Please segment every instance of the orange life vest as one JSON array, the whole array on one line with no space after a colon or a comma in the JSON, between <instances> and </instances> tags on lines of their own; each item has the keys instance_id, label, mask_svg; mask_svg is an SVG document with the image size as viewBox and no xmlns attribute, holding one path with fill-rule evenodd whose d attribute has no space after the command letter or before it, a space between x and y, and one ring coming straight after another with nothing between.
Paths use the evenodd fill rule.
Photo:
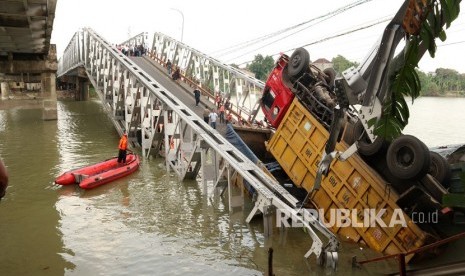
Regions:
<instances>
[{"instance_id":1,"label":"orange life vest","mask_svg":"<svg viewBox=\"0 0 465 276\"><path fill-rule=\"evenodd\" d=\"M127 148L127 136L125 135L123 135L120 140L119 145L119 149L124 150L128 149Z\"/></svg>"}]
</instances>

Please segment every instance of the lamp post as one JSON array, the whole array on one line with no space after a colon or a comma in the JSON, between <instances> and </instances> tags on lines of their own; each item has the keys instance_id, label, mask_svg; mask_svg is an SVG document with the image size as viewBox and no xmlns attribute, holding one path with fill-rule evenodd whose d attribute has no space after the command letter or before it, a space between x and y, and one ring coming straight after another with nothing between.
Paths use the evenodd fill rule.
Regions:
<instances>
[{"instance_id":1,"label":"lamp post","mask_svg":"<svg viewBox=\"0 0 465 276\"><path fill-rule=\"evenodd\" d=\"M183 37L184 23L184 17L183 12L175 8L171 8L171 9L180 13L182 17L182 22L181 37L181 42L183 41Z\"/></svg>"}]
</instances>

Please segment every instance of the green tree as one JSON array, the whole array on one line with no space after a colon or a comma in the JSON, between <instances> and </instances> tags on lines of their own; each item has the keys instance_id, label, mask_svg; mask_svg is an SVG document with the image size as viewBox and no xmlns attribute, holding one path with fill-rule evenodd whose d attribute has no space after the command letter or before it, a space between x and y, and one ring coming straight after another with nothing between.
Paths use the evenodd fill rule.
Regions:
<instances>
[{"instance_id":1,"label":"green tree","mask_svg":"<svg viewBox=\"0 0 465 276\"><path fill-rule=\"evenodd\" d=\"M386 100L382 103L383 107L381 118L377 119L372 119L368 122L375 125L374 133L389 140L393 139L400 135L405 126L407 125L409 116L409 109L404 97L406 96L411 97L412 101L420 95L421 86L418 74L415 70L418 66L418 62L423 54L423 48L428 50L430 56L434 58L437 47L435 41L436 37L442 41L446 41L446 34L444 28L449 28L451 24L457 17L460 11L460 4L461 0L428 0L424 2L420 1L415 1L411 2L414 6L410 13L405 17L403 26L406 31L405 42L405 47L393 60L389 76L390 81L389 86L390 93Z\"/></svg>"},{"instance_id":2,"label":"green tree","mask_svg":"<svg viewBox=\"0 0 465 276\"><path fill-rule=\"evenodd\" d=\"M347 59L341 55L339 55L335 57L331 61L336 72L341 73L345 70L353 66L356 67L359 65L357 62L352 62Z\"/></svg>"},{"instance_id":3,"label":"green tree","mask_svg":"<svg viewBox=\"0 0 465 276\"><path fill-rule=\"evenodd\" d=\"M464 95L465 93L465 74L461 74L459 77L459 89L461 94Z\"/></svg>"},{"instance_id":4,"label":"green tree","mask_svg":"<svg viewBox=\"0 0 465 276\"><path fill-rule=\"evenodd\" d=\"M254 73L256 78L262 80L262 81L266 81L267 77L273 68L275 63L273 58L270 56L263 57L261 54L258 54L250 64L246 66L247 69Z\"/></svg>"},{"instance_id":5,"label":"green tree","mask_svg":"<svg viewBox=\"0 0 465 276\"><path fill-rule=\"evenodd\" d=\"M431 89L433 84L435 84L436 83L432 82L431 76L430 76L423 72L417 69L415 69L419 77L420 82L421 84L421 88L420 95L423 96L435 96L435 94Z\"/></svg>"},{"instance_id":6,"label":"green tree","mask_svg":"<svg viewBox=\"0 0 465 276\"><path fill-rule=\"evenodd\" d=\"M441 94L445 94L448 92L456 91L458 90L457 85L459 79L459 75L457 71L452 69L441 68L437 68L435 72L435 75L433 79L435 83L439 86Z\"/></svg>"}]
</instances>

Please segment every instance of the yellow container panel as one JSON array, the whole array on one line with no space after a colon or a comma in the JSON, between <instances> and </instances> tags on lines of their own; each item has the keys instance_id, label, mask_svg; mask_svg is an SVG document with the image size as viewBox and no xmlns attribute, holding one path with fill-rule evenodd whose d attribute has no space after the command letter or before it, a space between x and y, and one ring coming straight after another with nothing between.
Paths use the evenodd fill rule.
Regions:
<instances>
[{"instance_id":1,"label":"yellow container panel","mask_svg":"<svg viewBox=\"0 0 465 276\"><path fill-rule=\"evenodd\" d=\"M337 234L344 238L349 239L352 241L359 242L361 241L361 236L354 228L350 227L344 227L340 228L338 233Z\"/></svg>"},{"instance_id":2,"label":"yellow container panel","mask_svg":"<svg viewBox=\"0 0 465 276\"><path fill-rule=\"evenodd\" d=\"M314 159L318 156L317 152L318 152L311 143L306 142L302 150L301 154L307 163L308 164L310 164L316 160Z\"/></svg>"},{"instance_id":3,"label":"yellow container panel","mask_svg":"<svg viewBox=\"0 0 465 276\"><path fill-rule=\"evenodd\" d=\"M316 202L318 202L318 208L325 210L329 209L330 204L331 206L332 201L328 194L327 194L325 190L321 189L314 195L313 200L313 201L316 206Z\"/></svg>"},{"instance_id":4,"label":"yellow container panel","mask_svg":"<svg viewBox=\"0 0 465 276\"><path fill-rule=\"evenodd\" d=\"M376 226L370 227L366 233L366 236L369 241L369 243L377 246L379 251L382 251L385 247L389 241L387 236L382 228L377 225Z\"/></svg>"},{"instance_id":5,"label":"yellow container panel","mask_svg":"<svg viewBox=\"0 0 465 276\"><path fill-rule=\"evenodd\" d=\"M300 183L303 181L305 174L301 173L304 172L307 170L307 169L305 164L298 158L296 158L290 169L288 176L292 179L294 183Z\"/></svg>"},{"instance_id":6,"label":"yellow container panel","mask_svg":"<svg viewBox=\"0 0 465 276\"><path fill-rule=\"evenodd\" d=\"M346 162L337 161L332 164L332 171L334 171L339 177L345 181L350 177L354 170L354 166L351 165L351 163L346 161Z\"/></svg>"},{"instance_id":7,"label":"yellow container panel","mask_svg":"<svg viewBox=\"0 0 465 276\"><path fill-rule=\"evenodd\" d=\"M315 145L319 152L321 152L324 147L328 137L329 136L324 134L327 134L318 129L315 129L310 138L310 139Z\"/></svg>"},{"instance_id":8,"label":"yellow container panel","mask_svg":"<svg viewBox=\"0 0 465 276\"><path fill-rule=\"evenodd\" d=\"M289 146L282 151L282 157L283 161L285 161L288 168L290 169L297 158L294 151L293 151Z\"/></svg>"},{"instance_id":9,"label":"yellow container panel","mask_svg":"<svg viewBox=\"0 0 465 276\"><path fill-rule=\"evenodd\" d=\"M374 249L388 254L402 252L420 247L424 244L426 235L405 213L401 213L406 220L407 228L397 224L393 227L389 227L395 210L401 211L396 203L398 197L397 193L389 188L381 177L362 160L356 153L344 162L337 160L333 161L330 172L323 179L320 190L316 192L311 200L317 207L323 209L325 221L329 223L329 229L334 232L357 242L364 242ZM295 99L277 131L268 143L267 148L273 155L296 185L304 188L309 192L313 187L315 178L325 145L329 135L328 131ZM340 227L331 216L342 210L349 210L354 213L346 220L349 226ZM366 226L367 221L384 208L385 212L380 218L381 222L375 222ZM347 149L346 143L338 143L336 149L341 152ZM375 214L365 213L367 209L375 210Z\"/></svg>"},{"instance_id":10,"label":"yellow container panel","mask_svg":"<svg viewBox=\"0 0 465 276\"><path fill-rule=\"evenodd\" d=\"M365 178L362 177L358 171L354 170L353 170L348 180L348 186L349 186L356 191L358 192L356 193L360 195L362 194L368 189L369 185L365 179Z\"/></svg>"},{"instance_id":11,"label":"yellow container panel","mask_svg":"<svg viewBox=\"0 0 465 276\"><path fill-rule=\"evenodd\" d=\"M298 131L296 131L290 136L291 138L290 142L291 140L293 143L289 145L296 151L294 152L301 152L301 150L306 141L306 137Z\"/></svg>"},{"instance_id":12,"label":"yellow container panel","mask_svg":"<svg viewBox=\"0 0 465 276\"><path fill-rule=\"evenodd\" d=\"M343 184L342 182L336 174L332 171L330 171L327 177L325 177L322 183L322 187L324 184L324 189L331 192L330 195L334 195L342 188Z\"/></svg>"},{"instance_id":13,"label":"yellow container panel","mask_svg":"<svg viewBox=\"0 0 465 276\"><path fill-rule=\"evenodd\" d=\"M292 134L292 130L286 126L283 126L282 129L282 137L290 137Z\"/></svg>"},{"instance_id":14,"label":"yellow container panel","mask_svg":"<svg viewBox=\"0 0 465 276\"><path fill-rule=\"evenodd\" d=\"M357 201L356 200L356 196L346 187L342 187L338 193L337 194L337 199L340 206L342 205L345 208L352 209L354 208Z\"/></svg>"}]
</instances>

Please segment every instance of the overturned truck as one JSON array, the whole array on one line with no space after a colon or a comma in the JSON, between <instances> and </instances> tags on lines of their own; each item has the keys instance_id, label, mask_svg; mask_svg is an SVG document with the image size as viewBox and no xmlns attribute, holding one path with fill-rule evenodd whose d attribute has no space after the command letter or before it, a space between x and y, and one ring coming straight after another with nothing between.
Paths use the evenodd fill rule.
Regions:
<instances>
[{"instance_id":1,"label":"overturned truck","mask_svg":"<svg viewBox=\"0 0 465 276\"><path fill-rule=\"evenodd\" d=\"M388 254L407 252L441 238L432 224L415 222L414 214L420 212L429 216L451 212L440 204L443 196L448 193L444 186L450 176L450 167L442 156L430 151L422 141L412 135L401 135L387 139L375 133L376 121L381 120L387 104L393 102L392 74L405 65L405 51L395 56L396 47L405 36L418 31L427 15L429 7L426 1L406 1L386 28L382 37L359 67L347 69L339 79L333 69L320 70L311 64L309 54L303 47L296 50L291 56L281 55L267 80L260 103L266 121L275 130L272 137L266 144L267 149L273 156L295 185L305 189L308 193L302 204L310 203L321 212L320 219L326 222L332 231L355 241L365 243L375 250ZM427 49L424 43L419 45L416 59L420 58ZM408 255L407 261L414 256Z\"/></svg>"}]
</instances>

